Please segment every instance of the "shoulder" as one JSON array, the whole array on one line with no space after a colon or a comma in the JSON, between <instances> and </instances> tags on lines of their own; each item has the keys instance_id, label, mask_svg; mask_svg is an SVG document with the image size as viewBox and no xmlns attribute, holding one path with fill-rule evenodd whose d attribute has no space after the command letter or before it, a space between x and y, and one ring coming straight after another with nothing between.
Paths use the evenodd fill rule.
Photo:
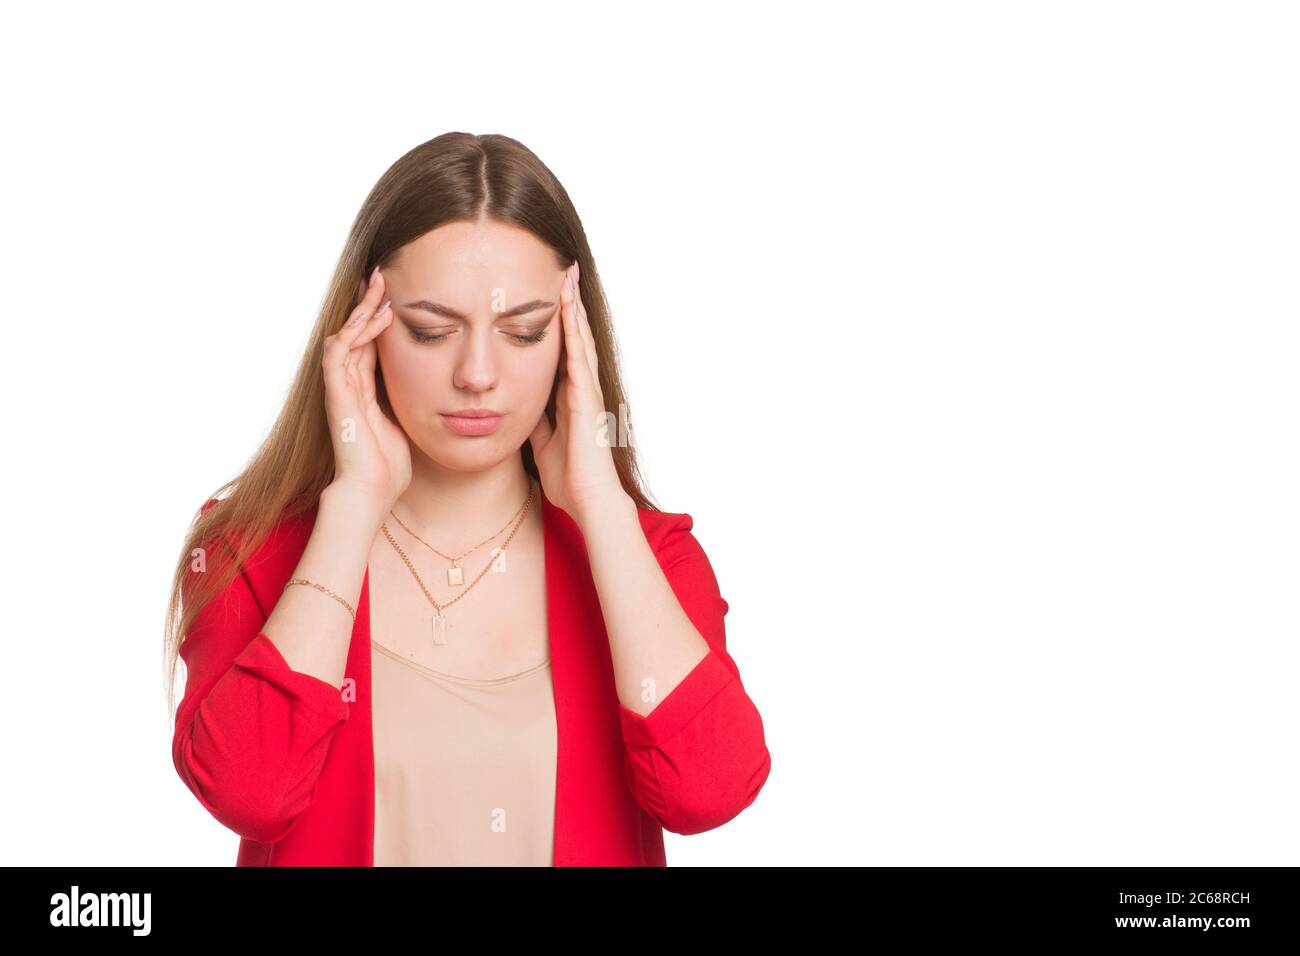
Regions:
<instances>
[{"instance_id":1,"label":"shoulder","mask_svg":"<svg viewBox=\"0 0 1300 956\"><path fill-rule=\"evenodd\" d=\"M686 555L703 550L693 532L695 519L688 513L647 510L638 506L637 513L648 543L661 561L675 562Z\"/></svg>"},{"instance_id":2,"label":"shoulder","mask_svg":"<svg viewBox=\"0 0 1300 956\"><path fill-rule=\"evenodd\" d=\"M266 535L243 561L240 567L260 606L267 607L264 602L278 595L299 561L314 527L319 505L314 506L297 515L279 520L273 524ZM221 534L229 547L238 548L240 532L226 530ZM209 498L199 509L202 514L221 505L226 499Z\"/></svg>"},{"instance_id":3,"label":"shoulder","mask_svg":"<svg viewBox=\"0 0 1300 956\"><path fill-rule=\"evenodd\" d=\"M648 511L638 508L639 516L648 541L673 591L692 622L710 645L725 650L725 630L723 619L729 610L729 604L722 595L718 578L706 551L696 536L693 515L686 513Z\"/></svg>"},{"instance_id":4,"label":"shoulder","mask_svg":"<svg viewBox=\"0 0 1300 956\"><path fill-rule=\"evenodd\" d=\"M296 515L278 520L272 524L266 536L254 550L254 558L266 559L281 551L292 551L296 545L299 552L303 549L314 526L319 506L314 503L310 508ZM207 512L213 508L225 503L228 499L209 498L200 508L200 513ZM222 534L230 543L236 543L240 537L239 533L227 531Z\"/></svg>"},{"instance_id":5,"label":"shoulder","mask_svg":"<svg viewBox=\"0 0 1300 956\"><path fill-rule=\"evenodd\" d=\"M679 585L700 587L710 595L719 597L716 575L706 551L696 535L694 517L688 513L660 512L637 509L648 542L675 589Z\"/></svg>"}]
</instances>

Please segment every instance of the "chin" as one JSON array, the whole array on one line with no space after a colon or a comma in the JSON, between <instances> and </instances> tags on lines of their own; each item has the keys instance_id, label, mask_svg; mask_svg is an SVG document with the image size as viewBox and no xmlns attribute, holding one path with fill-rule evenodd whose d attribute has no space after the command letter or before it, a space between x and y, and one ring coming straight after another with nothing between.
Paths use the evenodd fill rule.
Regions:
<instances>
[{"instance_id":1,"label":"chin","mask_svg":"<svg viewBox=\"0 0 1300 956\"><path fill-rule=\"evenodd\" d=\"M429 443L421 448L429 458L446 469L462 472L475 472L485 470L497 464L509 455L518 453L518 446L511 444L509 439L498 435L470 438L459 438L453 441L441 440Z\"/></svg>"}]
</instances>

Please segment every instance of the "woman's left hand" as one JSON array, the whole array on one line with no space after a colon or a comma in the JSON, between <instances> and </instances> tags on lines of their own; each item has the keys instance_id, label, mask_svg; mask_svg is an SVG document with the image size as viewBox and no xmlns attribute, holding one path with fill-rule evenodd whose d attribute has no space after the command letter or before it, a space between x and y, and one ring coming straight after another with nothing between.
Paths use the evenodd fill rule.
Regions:
<instances>
[{"instance_id":1,"label":"woman's left hand","mask_svg":"<svg viewBox=\"0 0 1300 956\"><path fill-rule=\"evenodd\" d=\"M559 381L556 399L556 426L552 428L544 411L529 439L546 496L580 524L606 507L620 505L630 501L619 479L610 446L619 436L618 423L609 420L601 388L594 339L578 292L578 266L576 262L567 270L561 293L563 341L559 364Z\"/></svg>"}]
</instances>

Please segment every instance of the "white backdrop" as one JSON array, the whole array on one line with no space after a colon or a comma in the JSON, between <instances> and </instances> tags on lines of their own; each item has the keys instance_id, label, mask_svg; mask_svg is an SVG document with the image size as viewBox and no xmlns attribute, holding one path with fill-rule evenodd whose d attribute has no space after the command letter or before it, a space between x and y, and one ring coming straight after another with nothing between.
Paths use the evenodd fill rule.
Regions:
<instances>
[{"instance_id":1,"label":"white backdrop","mask_svg":"<svg viewBox=\"0 0 1300 956\"><path fill-rule=\"evenodd\" d=\"M1297 320L1297 15L1284 4L1170 3L653 4L371 4L80 4L6 10L0 62L6 91L3 187L9 369L4 378L8 693L3 695L5 864L234 864L238 839L208 815L174 773L161 675L163 607L186 525L205 496L241 468L273 421L356 209L377 177L405 150L444 131L503 132L525 142L560 176L582 215L612 305L648 484L665 510L691 512L729 604L728 645L765 722L772 774L753 806L718 831L666 839L669 864L1296 865L1297 857Z\"/></svg>"}]
</instances>

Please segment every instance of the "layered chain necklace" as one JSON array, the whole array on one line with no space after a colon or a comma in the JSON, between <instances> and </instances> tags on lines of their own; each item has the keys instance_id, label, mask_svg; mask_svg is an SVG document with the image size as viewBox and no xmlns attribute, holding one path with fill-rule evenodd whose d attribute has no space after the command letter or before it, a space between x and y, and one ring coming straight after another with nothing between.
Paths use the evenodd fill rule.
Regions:
<instances>
[{"instance_id":1,"label":"layered chain necklace","mask_svg":"<svg viewBox=\"0 0 1300 956\"><path fill-rule=\"evenodd\" d=\"M427 588L409 558L394 538L385 522L380 525L385 536L406 565L433 608L431 624L433 643L437 645L446 645L449 627L443 610L455 603L471 591L493 566L496 559L491 560L473 581L456 597L443 604L437 602ZM411 536L444 559L452 562L446 570L449 586L460 586L464 584L463 568L457 562L502 533L513 522L515 526L499 550L503 554L520 527L535 496L536 487L531 481L529 494L519 512L502 529L459 556L453 557L442 553L419 537L390 509L390 514Z\"/></svg>"}]
</instances>

